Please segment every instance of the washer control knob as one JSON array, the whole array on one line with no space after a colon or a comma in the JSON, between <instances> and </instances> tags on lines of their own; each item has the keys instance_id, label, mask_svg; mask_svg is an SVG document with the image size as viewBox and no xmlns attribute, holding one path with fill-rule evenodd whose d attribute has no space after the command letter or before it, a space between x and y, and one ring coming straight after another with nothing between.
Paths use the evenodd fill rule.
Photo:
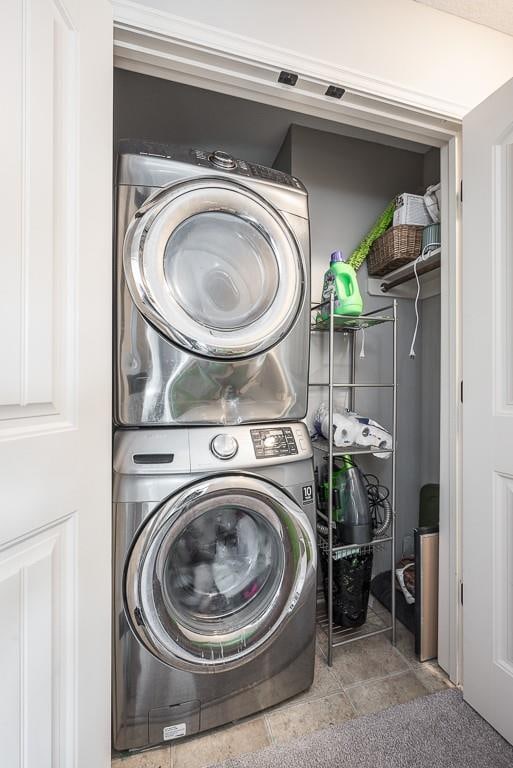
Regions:
<instances>
[{"instance_id":1,"label":"washer control knob","mask_svg":"<svg viewBox=\"0 0 513 768\"><path fill-rule=\"evenodd\" d=\"M232 435L226 434L217 434L212 440L210 446L212 453L218 458L224 460L230 459L234 457L238 450L238 442Z\"/></svg>"},{"instance_id":2,"label":"washer control knob","mask_svg":"<svg viewBox=\"0 0 513 768\"><path fill-rule=\"evenodd\" d=\"M227 153L220 150L215 150L209 159L211 163L216 166L223 169L228 170L232 169L236 167L236 163L233 157Z\"/></svg>"}]
</instances>

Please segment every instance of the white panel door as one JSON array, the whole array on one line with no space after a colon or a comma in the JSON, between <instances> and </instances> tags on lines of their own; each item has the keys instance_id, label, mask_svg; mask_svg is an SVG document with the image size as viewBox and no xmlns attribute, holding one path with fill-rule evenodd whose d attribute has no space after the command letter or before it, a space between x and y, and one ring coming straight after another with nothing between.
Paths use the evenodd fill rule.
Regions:
<instances>
[{"instance_id":1,"label":"white panel door","mask_svg":"<svg viewBox=\"0 0 513 768\"><path fill-rule=\"evenodd\" d=\"M465 699L513 744L513 331L513 79L475 109L463 121L463 358L464 380L463 427L464 688Z\"/></svg>"},{"instance_id":2,"label":"white panel door","mask_svg":"<svg viewBox=\"0 0 513 768\"><path fill-rule=\"evenodd\" d=\"M1 244L0 249L0 607L0 763L7 768L104 768L109 764L110 742L109 686L110 674L110 541L111 215L112 16L109 0L4 0L1 5L0 45L2 180L0 187Z\"/></svg>"}]
</instances>

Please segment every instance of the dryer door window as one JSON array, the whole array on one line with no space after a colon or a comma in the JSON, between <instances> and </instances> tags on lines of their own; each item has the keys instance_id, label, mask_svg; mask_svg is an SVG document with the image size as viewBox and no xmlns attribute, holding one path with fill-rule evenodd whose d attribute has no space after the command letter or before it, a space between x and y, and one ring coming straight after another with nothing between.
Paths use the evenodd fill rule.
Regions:
<instances>
[{"instance_id":1,"label":"dryer door window","mask_svg":"<svg viewBox=\"0 0 513 768\"><path fill-rule=\"evenodd\" d=\"M236 664L259 649L284 623L307 593L315 588L315 544L311 528L303 512L286 494L263 480L244 476L219 476L192 485L166 502L144 526L134 546L127 564L125 590L127 611L139 639L160 659L174 666L202 668L206 671L214 664Z\"/></svg>"},{"instance_id":2,"label":"dryer door window","mask_svg":"<svg viewBox=\"0 0 513 768\"><path fill-rule=\"evenodd\" d=\"M296 320L304 299L305 278L304 263L297 242L283 217L260 196L239 184L225 179L205 178L171 186L154 194L138 212L128 229L124 246L124 266L126 279L134 302L145 318L169 339L188 351L205 357L234 358L253 356L270 348L287 334Z\"/></svg>"}]
</instances>

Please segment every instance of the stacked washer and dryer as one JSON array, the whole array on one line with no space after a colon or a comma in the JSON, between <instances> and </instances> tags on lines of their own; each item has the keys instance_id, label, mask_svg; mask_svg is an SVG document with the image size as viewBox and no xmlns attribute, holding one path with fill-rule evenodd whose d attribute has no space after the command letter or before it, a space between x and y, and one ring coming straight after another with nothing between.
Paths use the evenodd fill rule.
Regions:
<instances>
[{"instance_id":1,"label":"stacked washer and dryer","mask_svg":"<svg viewBox=\"0 0 513 768\"><path fill-rule=\"evenodd\" d=\"M309 351L309 227L307 194L299 180L275 170L232 158L223 152L183 151L172 146L122 141L117 172L116 326L114 470L113 742L116 750L137 749L186 736L247 716L307 689L313 678L315 633L316 554L312 450L305 424Z\"/></svg>"}]
</instances>

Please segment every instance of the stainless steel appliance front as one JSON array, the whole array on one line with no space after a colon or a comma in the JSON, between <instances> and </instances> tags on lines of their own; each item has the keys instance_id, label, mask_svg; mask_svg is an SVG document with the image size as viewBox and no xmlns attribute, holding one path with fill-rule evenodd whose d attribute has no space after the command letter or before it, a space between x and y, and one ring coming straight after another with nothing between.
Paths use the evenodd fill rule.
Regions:
<instances>
[{"instance_id":1,"label":"stainless steel appliance front","mask_svg":"<svg viewBox=\"0 0 513 768\"><path fill-rule=\"evenodd\" d=\"M258 440L247 426L231 427L119 431L115 436L114 467L113 743L116 750L136 749L202 731L245 716L297 694L312 684L314 657L316 566L313 506L303 488L314 484L311 448L303 423L269 427L267 456L257 457ZM219 458L212 450L212 442L220 435L231 439L238 449L231 458ZM289 449L285 454L279 429Z\"/></svg>"},{"instance_id":2,"label":"stainless steel appliance front","mask_svg":"<svg viewBox=\"0 0 513 768\"><path fill-rule=\"evenodd\" d=\"M307 194L299 181L279 172L238 161L231 170L220 170L214 156L140 144L122 149L119 160L117 194L116 326L117 330L116 357L115 420L121 426L188 424L232 424L303 418L306 412L309 332L310 261Z\"/></svg>"}]
</instances>

